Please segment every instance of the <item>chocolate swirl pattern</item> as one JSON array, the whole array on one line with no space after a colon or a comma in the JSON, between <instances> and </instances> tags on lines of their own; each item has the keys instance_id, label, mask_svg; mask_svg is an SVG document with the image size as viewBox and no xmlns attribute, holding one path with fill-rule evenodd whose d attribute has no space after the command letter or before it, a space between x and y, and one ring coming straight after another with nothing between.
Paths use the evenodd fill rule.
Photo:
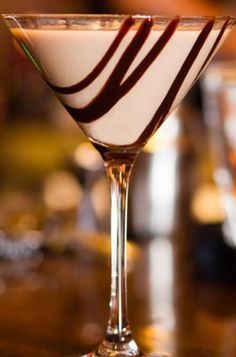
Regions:
<instances>
[{"instance_id":1,"label":"chocolate swirl pattern","mask_svg":"<svg viewBox=\"0 0 236 357\"><path fill-rule=\"evenodd\" d=\"M198 78L204 70L206 66L209 62L214 54L217 48L217 47L222 39L223 36L226 30L230 20L230 17L227 17L216 39L216 40L213 45L201 68L200 69L197 76L195 80L199 79Z\"/></svg>"},{"instance_id":2,"label":"chocolate swirl pattern","mask_svg":"<svg viewBox=\"0 0 236 357\"><path fill-rule=\"evenodd\" d=\"M121 83L131 64L144 44L151 30L153 24L151 19L146 19L141 23L140 27L128 47L123 54L106 83L101 91L90 104L82 108L77 109L65 106L74 119L82 123L88 123L98 119L111 109L138 81L151 64L157 57L160 52L171 38L177 27L179 20L179 18L172 20L163 33L160 38L133 72L121 85Z\"/></svg>"},{"instance_id":3,"label":"chocolate swirl pattern","mask_svg":"<svg viewBox=\"0 0 236 357\"><path fill-rule=\"evenodd\" d=\"M137 20L129 15L122 23L119 30L105 52L97 63L84 78L75 84L64 86L55 85L44 76L47 83L59 97L62 103L74 119L91 139L99 143L113 146L130 147L144 144L163 122L167 116L179 102L178 95L181 100L186 91L198 78L214 54L224 35L230 19L226 18L220 29L214 31L215 17L209 18L201 29L193 31L190 40L186 37L188 42L186 54L179 62L180 68L172 74L173 79L162 92L163 98L156 100L156 106L149 118L145 118L143 127L129 140L108 141L104 133L104 141L101 128L98 136L93 130L108 114L114 122L113 110L117 107L119 111L120 103L137 88L149 72L153 73L153 81L157 82L156 87L164 85L158 82L159 78L158 71L164 71L168 73L168 69L157 65L154 72L154 65L172 45L173 52L165 58L170 62L170 55L174 56L179 44L175 44L176 34L182 32L185 37L188 29L180 29L180 18L176 17L171 19L162 31L156 31L151 17L144 18L134 29ZM86 104L70 105L69 96L79 96L94 84L110 64L111 71L106 76L100 89L97 85L97 93L89 96ZM143 91L149 91L153 102L156 94L149 88L143 85ZM155 41L150 40L151 35L160 32ZM135 97L137 101L143 101L140 93ZM104 131L108 130L109 125L104 125ZM125 42L122 52L118 54L121 47ZM192 67L197 66L191 75ZM114 57L118 57L118 61L114 61ZM132 124L136 125L133 118ZM35 36L32 42L37 40ZM187 85L183 86L187 79ZM144 105L149 106L148 101ZM128 38L132 31L132 36ZM140 57L140 53L145 54Z\"/></svg>"},{"instance_id":4,"label":"chocolate swirl pattern","mask_svg":"<svg viewBox=\"0 0 236 357\"><path fill-rule=\"evenodd\" d=\"M59 87L52 84L48 81L45 79L49 86L56 92L62 94L71 94L76 93L80 91L90 85L99 75L105 67L117 49L123 39L135 22L132 17L127 17L129 18L125 19L117 35L111 45L108 49L105 54L92 71L81 81L74 85L67 87Z\"/></svg>"}]
</instances>

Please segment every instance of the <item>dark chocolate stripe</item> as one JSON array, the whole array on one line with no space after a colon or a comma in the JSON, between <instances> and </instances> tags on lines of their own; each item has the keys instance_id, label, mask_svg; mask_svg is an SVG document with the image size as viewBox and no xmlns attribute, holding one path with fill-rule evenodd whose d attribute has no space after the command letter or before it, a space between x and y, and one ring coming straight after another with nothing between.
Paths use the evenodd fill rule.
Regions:
<instances>
[{"instance_id":1,"label":"dark chocolate stripe","mask_svg":"<svg viewBox=\"0 0 236 357\"><path fill-rule=\"evenodd\" d=\"M228 17L223 26L216 39L215 43L214 43L212 48L203 64L198 73L195 81L197 80L203 71L213 55L216 49L222 38L230 20L230 17Z\"/></svg>"},{"instance_id":2,"label":"dark chocolate stripe","mask_svg":"<svg viewBox=\"0 0 236 357\"><path fill-rule=\"evenodd\" d=\"M121 83L130 66L146 40L151 30L152 25L152 21L149 17L148 19L143 20L136 34L123 54L121 58L99 94L86 106L82 108L75 108L65 105L66 108L73 118L80 123L88 123L98 119L110 110L118 101L122 97L134 86L156 58L168 42L174 33L179 22L179 18L174 18L167 26L161 37L156 42L152 48L138 66L122 84Z\"/></svg>"},{"instance_id":3,"label":"dark chocolate stripe","mask_svg":"<svg viewBox=\"0 0 236 357\"><path fill-rule=\"evenodd\" d=\"M168 25L165 31L160 38L155 44L145 57L132 73L121 85L122 95L132 88L138 81L158 56L162 50L166 45L176 30L180 20L179 17L177 17L171 21Z\"/></svg>"},{"instance_id":4,"label":"dark chocolate stripe","mask_svg":"<svg viewBox=\"0 0 236 357\"><path fill-rule=\"evenodd\" d=\"M153 25L153 22L151 18L146 18L148 19L143 20L139 28L134 37L122 55L119 61L112 72L108 80L105 85L103 90L113 89L111 88L117 89L125 76L132 63L144 44L150 32Z\"/></svg>"},{"instance_id":5,"label":"dark chocolate stripe","mask_svg":"<svg viewBox=\"0 0 236 357\"><path fill-rule=\"evenodd\" d=\"M49 86L55 91L58 93L63 94L70 94L78 92L90 85L100 74L102 71L106 66L119 46L121 42L130 29L133 25L135 21L132 17L129 17L124 20L118 33L114 40L102 58L92 71L81 81L71 86L65 87L61 87L51 84L47 79L46 81Z\"/></svg>"},{"instance_id":6,"label":"dark chocolate stripe","mask_svg":"<svg viewBox=\"0 0 236 357\"><path fill-rule=\"evenodd\" d=\"M204 44L210 33L213 27L215 22L215 18L208 21L199 35L196 41L187 57L182 66L174 81L165 97L162 103L157 110L149 124L145 129L138 139L135 144L142 143L146 141L157 129L163 122L169 112L174 101L187 75Z\"/></svg>"}]
</instances>

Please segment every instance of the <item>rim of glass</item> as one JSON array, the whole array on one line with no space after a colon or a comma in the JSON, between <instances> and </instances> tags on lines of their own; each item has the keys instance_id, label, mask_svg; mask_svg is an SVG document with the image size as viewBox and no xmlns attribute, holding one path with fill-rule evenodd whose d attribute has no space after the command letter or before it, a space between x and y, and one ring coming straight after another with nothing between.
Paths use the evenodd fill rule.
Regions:
<instances>
[{"instance_id":1,"label":"rim of glass","mask_svg":"<svg viewBox=\"0 0 236 357\"><path fill-rule=\"evenodd\" d=\"M214 18L218 21L224 21L228 19L236 23L236 17L232 16L218 16L202 15L204 16L199 15L195 16L195 15L191 16L171 15L172 16L164 15L158 15L136 14L100 14L64 13L3 13L1 16L6 19L11 19L15 18L19 19L42 18L74 18L87 18L88 20L97 19L123 19L127 17L127 16L131 16L135 19L144 19L148 18L157 19L168 20L174 18L179 17L181 21L185 22L189 21L193 21L199 22L204 20L208 20Z\"/></svg>"}]
</instances>

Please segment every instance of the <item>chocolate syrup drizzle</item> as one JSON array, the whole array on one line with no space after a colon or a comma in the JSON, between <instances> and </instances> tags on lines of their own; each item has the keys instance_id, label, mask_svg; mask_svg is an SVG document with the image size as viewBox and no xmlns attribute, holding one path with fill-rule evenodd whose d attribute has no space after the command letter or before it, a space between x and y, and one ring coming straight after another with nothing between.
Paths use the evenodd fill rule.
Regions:
<instances>
[{"instance_id":1,"label":"chocolate syrup drizzle","mask_svg":"<svg viewBox=\"0 0 236 357\"><path fill-rule=\"evenodd\" d=\"M105 54L92 71L81 81L74 85L67 87L59 87L52 84L48 81L46 79L46 81L51 88L58 93L63 94L72 94L78 92L82 90L91 84L100 74L106 66L111 58L114 54L123 39L135 22L133 18L129 17L124 20L118 33L114 40L108 49Z\"/></svg>"},{"instance_id":2,"label":"chocolate syrup drizzle","mask_svg":"<svg viewBox=\"0 0 236 357\"><path fill-rule=\"evenodd\" d=\"M143 141L144 140L154 133L157 129L163 122L169 112L174 101L186 77L194 62L205 42L214 25L215 20L211 18L206 24L203 29L200 33L197 39L188 55L181 68L169 90L166 95L163 101L154 115L152 119L141 135L138 140Z\"/></svg>"},{"instance_id":3,"label":"chocolate syrup drizzle","mask_svg":"<svg viewBox=\"0 0 236 357\"><path fill-rule=\"evenodd\" d=\"M72 108L66 105L65 106L68 111L75 120L81 123L89 123L101 117L111 109L138 81L143 74L165 46L172 36L178 26L179 20L178 18L173 19L168 25L165 31L149 52L137 67L121 85L121 83L133 61L139 52L146 40L150 32L153 25L152 18L148 18L143 20L138 30L125 51L124 52L101 91L88 105L82 108Z\"/></svg>"},{"instance_id":4,"label":"chocolate syrup drizzle","mask_svg":"<svg viewBox=\"0 0 236 357\"><path fill-rule=\"evenodd\" d=\"M148 17L142 21L136 33L117 64L103 87L96 97L86 106L82 108L74 108L62 103L74 119L79 123L89 123L97 120L110 110L122 97L131 90L155 60L174 34L178 26L180 21L179 17L173 18L167 25L163 33L139 64L128 77L123 81L126 74L135 58L144 44L153 26L153 20ZM211 17L206 23L196 40L164 99L151 120L145 129L134 144L121 147L129 147L143 145L147 140L163 122L170 110L181 87L197 57L215 24L215 17ZM124 21L116 37L101 60L89 74L81 81L69 87L59 87L47 82L53 90L59 94L70 94L77 93L91 84L100 74L106 66L119 46L123 39L135 23L134 18L128 17ZM214 53L228 25L230 18L227 18L210 51L195 79L196 80L202 72Z\"/></svg>"},{"instance_id":5,"label":"chocolate syrup drizzle","mask_svg":"<svg viewBox=\"0 0 236 357\"><path fill-rule=\"evenodd\" d=\"M212 48L209 53L207 57L199 71L194 82L197 80L204 70L206 66L211 59L214 54L215 51L222 38L230 20L230 17L226 17L226 20L223 25L219 33L215 42L212 47Z\"/></svg>"}]
</instances>

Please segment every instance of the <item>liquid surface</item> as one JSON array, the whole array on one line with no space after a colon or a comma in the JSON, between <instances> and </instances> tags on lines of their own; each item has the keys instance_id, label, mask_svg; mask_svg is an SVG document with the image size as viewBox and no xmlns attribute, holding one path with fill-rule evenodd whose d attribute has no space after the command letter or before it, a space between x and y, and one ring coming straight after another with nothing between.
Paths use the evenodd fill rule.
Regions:
<instances>
[{"instance_id":1,"label":"liquid surface","mask_svg":"<svg viewBox=\"0 0 236 357\"><path fill-rule=\"evenodd\" d=\"M128 147L144 145L148 139L157 129L168 115L179 103L196 80L219 46L228 32L227 25L229 20L225 20L221 29L214 29L214 18L208 20L202 28L186 30L179 26L179 18L174 18L162 29L154 28L151 18L144 19L139 26L134 28L135 21L131 16L123 21L119 30L111 30L41 29L12 29L13 34L26 52L30 52L33 61L39 69L47 82L55 92L63 104L88 137L96 143L109 146Z\"/></svg>"}]
</instances>

